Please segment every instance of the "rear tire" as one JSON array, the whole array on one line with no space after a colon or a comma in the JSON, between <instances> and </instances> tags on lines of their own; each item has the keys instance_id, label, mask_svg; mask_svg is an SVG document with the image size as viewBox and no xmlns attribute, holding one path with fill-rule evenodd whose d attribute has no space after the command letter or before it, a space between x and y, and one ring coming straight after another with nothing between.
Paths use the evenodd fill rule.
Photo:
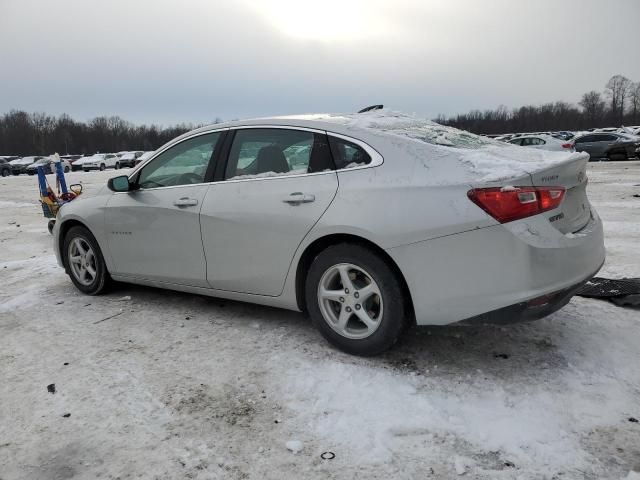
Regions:
<instances>
[{"instance_id":1,"label":"rear tire","mask_svg":"<svg viewBox=\"0 0 640 480\"><path fill-rule=\"evenodd\" d=\"M305 289L306 306L313 323L323 336L333 345L346 353L363 356L372 356L386 351L396 343L407 322L407 310L400 279L384 260L372 250L359 245L343 243L328 247L316 256L307 274Z\"/></svg>"},{"instance_id":2,"label":"rear tire","mask_svg":"<svg viewBox=\"0 0 640 480\"><path fill-rule=\"evenodd\" d=\"M10 171L11 170L3 169L0 176L5 177L9 176L10 172Z\"/></svg>"},{"instance_id":3,"label":"rear tire","mask_svg":"<svg viewBox=\"0 0 640 480\"><path fill-rule=\"evenodd\" d=\"M80 226L74 226L67 233L64 239L62 253L65 268L75 286L84 293L90 295L98 295L105 292L111 284L111 279L107 270L101 250L95 238L87 228Z\"/></svg>"},{"instance_id":4,"label":"rear tire","mask_svg":"<svg viewBox=\"0 0 640 480\"><path fill-rule=\"evenodd\" d=\"M609 153L606 158L610 161L622 161L627 160L627 156L626 153L623 153L618 152L614 153Z\"/></svg>"},{"instance_id":5,"label":"rear tire","mask_svg":"<svg viewBox=\"0 0 640 480\"><path fill-rule=\"evenodd\" d=\"M68 166L65 166L64 171L64 173L69 173L70 169Z\"/></svg>"}]
</instances>

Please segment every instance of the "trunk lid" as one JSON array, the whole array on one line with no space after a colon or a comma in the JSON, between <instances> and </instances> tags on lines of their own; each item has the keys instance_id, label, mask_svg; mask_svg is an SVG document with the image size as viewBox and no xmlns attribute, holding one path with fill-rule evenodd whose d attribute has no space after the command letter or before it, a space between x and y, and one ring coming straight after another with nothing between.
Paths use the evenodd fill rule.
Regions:
<instances>
[{"instance_id":1,"label":"trunk lid","mask_svg":"<svg viewBox=\"0 0 640 480\"><path fill-rule=\"evenodd\" d=\"M586 193L587 179L586 170L589 157L585 155L572 155L569 159L530 173L533 186L544 187L562 186L566 189L564 199L557 209L543 213L554 227L563 233L574 233L580 230L589 222L591 215L591 209Z\"/></svg>"}]
</instances>

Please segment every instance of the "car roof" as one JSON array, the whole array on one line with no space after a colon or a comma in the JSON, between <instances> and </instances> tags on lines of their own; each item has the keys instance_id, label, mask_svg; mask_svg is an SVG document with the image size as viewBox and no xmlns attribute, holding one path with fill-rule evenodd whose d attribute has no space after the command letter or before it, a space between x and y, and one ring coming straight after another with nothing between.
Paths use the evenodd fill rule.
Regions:
<instances>
[{"instance_id":1,"label":"car roof","mask_svg":"<svg viewBox=\"0 0 640 480\"><path fill-rule=\"evenodd\" d=\"M373 147L390 137L401 137L407 140L417 140L427 144L445 146L453 146L463 148L476 148L480 146L495 144L499 142L469 132L438 124L429 120L385 109L379 109L363 113L333 114L326 113L268 117L234 121L210 125L188 132L167 144L172 144L195 134L202 133L228 128L257 126L273 126L307 128L347 136L351 136L368 143Z\"/></svg>"}]
</instances>

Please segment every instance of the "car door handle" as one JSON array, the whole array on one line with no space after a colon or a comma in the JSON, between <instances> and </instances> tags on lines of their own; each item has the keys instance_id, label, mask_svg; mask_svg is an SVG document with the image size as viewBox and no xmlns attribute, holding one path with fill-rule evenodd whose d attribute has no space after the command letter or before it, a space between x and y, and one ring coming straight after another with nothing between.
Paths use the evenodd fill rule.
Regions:
<instances>
[{"instance_id":1,"label":"car door handle","mask_svg":"<svg viewBox=\"0 0 640 480\"><path fill-rule=\"evenodd\" d=\"M311 194L305 194L301 192L294 192L282 201L291 205L299 205L303 203L310 203L315 201L315 195Z\"/></svg>"},{"instance_id":2,"label":"car door handle","mask_svg":"<svg viewBox=\"0 0 640 480\"><path fill-rule=\"evenodd\" d=\"M174 205L180 207L192 206L196 206L198 204L198 200L196 199L185 197L181 197L183 198L178 199L173 202Z\"/></svg>"}]
</instances>

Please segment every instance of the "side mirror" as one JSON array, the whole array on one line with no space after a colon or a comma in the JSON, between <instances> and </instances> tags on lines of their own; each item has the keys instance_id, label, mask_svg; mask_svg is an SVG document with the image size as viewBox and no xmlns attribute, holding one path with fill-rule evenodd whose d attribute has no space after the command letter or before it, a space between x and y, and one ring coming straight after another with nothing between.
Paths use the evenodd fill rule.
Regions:
<instances>
[{"instance_id":1,"label":"side mirror","mask_svg":"<svg viewBox=\"0 0 640 480\"><path fill-rule=\"evenodd\" d=\"M115 192L127 192L133 189L129 182L129 178L125 175L114 177L108 180L107 185L109 189Z\"/></svg>"}]
</instances>

